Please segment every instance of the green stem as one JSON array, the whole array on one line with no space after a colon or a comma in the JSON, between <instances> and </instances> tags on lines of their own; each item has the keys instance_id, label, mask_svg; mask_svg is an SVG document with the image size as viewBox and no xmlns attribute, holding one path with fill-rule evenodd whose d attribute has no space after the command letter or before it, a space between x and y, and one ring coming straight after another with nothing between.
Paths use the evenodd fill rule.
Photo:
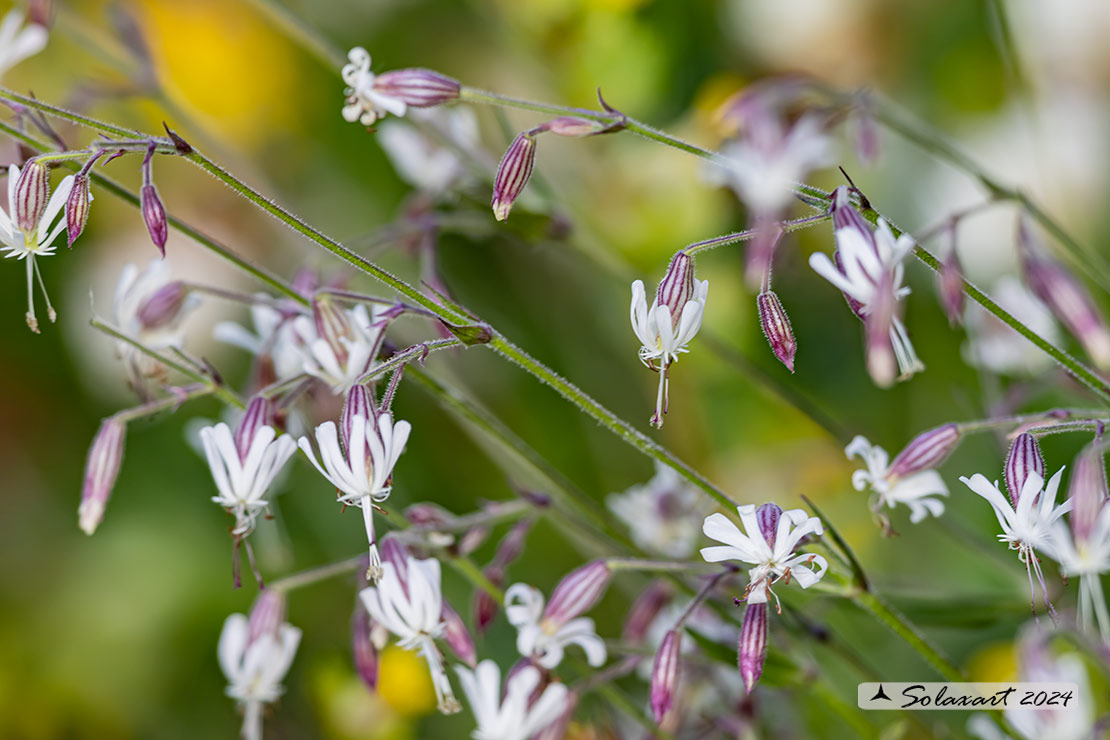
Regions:
<instances>
[{"instance_id":1,"label":"green stem","mask_svg":"<svg viewBox=\"0 0 1110 740\"><path fill-rule=\"evenodd\" d=\"M693 243L680 250L688 255L692 256L700 252L721 246L742 242L752 239L760 233L761 229L749 229ZM813 226L831 219L831 214L821 214L790 221L786 221L774 224L785 233L788 233Z\"/></svg>"},{"instance_id":2,"label":"green stem","mask_svg":"<svg viewBox=\"0 0 1110 740\"><path fill-rule=\"evenodd\" d=\"M176 389L178 393L134 407L122 410L112 415L114 419L125 422L146 417L165 410L175 408L189 400L212 394L213 390L211 386L203 383L199 383L183 388Z\"/></svg>"},{"instance_id":3,"label":"green stem","mask_svg":"<svg viewBox=\"0 0 1110 740\"><path fill-rule=\"evenodd\" d=\"M283 577L269 584L269 588L281 591L289 591L317 583L325 580L356 571L365 567L367 555L360 555L345 560L309 569Z\"/></svg>"},{"instance_id":4,"label":"green stem","mask_svg":"<svg viewBox=\"0 0 1110 740\"><path fill-rule=\"evenodd\" d=\"M605 560L606 564L610 571L663 572L696 573L701 574L716 573L720 570L719 566L693 561L667 561L636 558L612 557Z\"/></svg>"}]
</instances>

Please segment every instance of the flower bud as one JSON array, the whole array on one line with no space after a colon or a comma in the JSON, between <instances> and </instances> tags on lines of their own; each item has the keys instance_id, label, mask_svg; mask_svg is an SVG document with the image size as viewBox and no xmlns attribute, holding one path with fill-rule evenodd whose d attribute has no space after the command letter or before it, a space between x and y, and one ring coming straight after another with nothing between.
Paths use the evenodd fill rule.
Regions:
<instances>
[{"instance_id":1,"label":"flower bud","mask_svg":"<svg viewBox=\"0 0 1110 740\"><path fill-rule=\"evenodd\" d=\"M80 528L91 536L103 518L105 508L119 473L123 457L126 427L124 423L112 416L104 420L90 448L86 464L82 497L78 512Z\"/></svg>"},{"instance_id":2,"label":"flower bud","mask_svg":"<svg viewBox=\"0 0 1110 740\"><path fill-rule=\"evenodd\" d=\"M356 606L352 621L352 652L356 671L363 682L371 691L375 690L377 685L379 664L377 651L371 636L371 618L360 602Z\"/></svg>"},{"instance_id":3,"label":"flower bud","mask_svg":"<svg viewBox=\"0 0 1110 740\"><path fill-rule=\"evenodd\" d=\"M77 174L74 179L73 185L66 202L64 211L66 219L67 239L67 246L71 247L74 242L80 235L86 226L93 198L91 191L89 177L84 174Z\"/></svg>"},{"instance_id":4,"label":"flower bud","mask_svg":"<svg viewBox=\"0 0 1110 740\"><path fill-rule=\"evenodd\" d=\"M503 538L499 544L494 558L494 562L498 568L504 569L516 559L522 552L528 532L529 532L533 522L531 518L523 518L517 522Z\"/></svg>"},{"instance_id":5,"label":"flower bud","mask_svg":"<svg viewBox=\"0 0 1110 740\"><path fill-rule=\"evenodd\" d=\"M581 118L569 116L565 116L551 120L542 126L545 130L554 134L567 137L583 137L603 133L611 129L612 124Z\"/></svg>"},{"instance_id":6,"label":"flower bud","mask_svg":"<svg viewBox=\"0 0 1110 740\"><path fill-rule=\"evenodd\" d=\"M855 151L858 158L865 167L873 167L879 156L880 147L879 136L879 129L868 100L864 98L857 109L857 117L855 143Z\"/></svg>"},{"instance_id":7,"label":"flower bud","mask_svg":"<svg viewBox=\"0 0 1110 740\"><path fill-rule=\"evenodd\" d=\"M950 423L920 433L895 457L888 470L888 476L892 478L903 478L925 470L934 468L941 464L960 442L960 433L956 424Z\"/></svg>"},{"instance_id":8,"label":"flower bud","mask_svg":"<svg viewBox=\"0 0 1110 740\"><path fill-rule=\"evenodd\" d=\"M767 621L767 603L759 603L747 605L742 623L738 643L738 665L740 674L748 694L762 675L766 655Z\"/></svg>"},{"instance_id":9,"label":"flower bud","mask_svg":"<svg viewBox=\"0 0 1110 740\"><path fill-rule=\"evenodd\" d=\"M1103 451L1099 439L1081 450L1075 459L1069 484L1068 497L1072 504L1072 510L1069 518L1076 543L1089 541L1094 531L1096 523L1109 497Z\"/></svg>"},{"instance_id":10,"label":"flower bud","mask_svg":"<svg viewBox=\"0 0 1110 740\"><path fill-rule=\"evenodd\" d=\"M1006 460L1004 472L1005 483L1009 492L1013 505L1017 507L1024 484L1031 473L1037 473L1043 480L1045 475L1045 462L1036 440L1030 433L1021 433L1014 440Z\"/></svg>"},{"instance_id":11,"label":"flower bud","mask_svg":"<svg viewBox=\"0 0 1110 740\"><path fill-rule=\"evenodd\" d=\"M382 94L401 101L410 106L419 108L435 106L458 99L460 88L459 82L437 72L421 68L406 68L386 72L376 76L372 87Z\"/></svg>"},{"instance_id":12,"label":"flower bud","mask_svg":"<svg viewBox=\"0 0 1110 740\"><path fill-rule=\"evenodd\" d=\"M664 717L673 705L678 686L681 638L677 630L673 629L666 633L654 661L651 677L650 700L654 718L657 723L662 723Z\"/></svg>"},{"instance_id":13,"label":"flower bud","mask_svg":"<svg viewBox=\"0 0 1110 740\"><path fill-rule=\"evenodd\" d=\"M426 528L433 528L439 526L446 526L452 519L452 515L442 507L434 503L422 502L411 505L404 510L403 515L408 522L413 525Z\"/></svg>"},{"instance_id":14,"label":"flower bud","mask_svg":"<svg viewBox=\"0 0 1110 740\"><path fill-rule=\"evenodd\" d=\"M341 415L341 432L344 448L348 450L351 443L353 422L356 416L361 416L367 420L373 421L375 417L374 408L369 392L365 386L357 384L351 387L346 396Z\"/></svg>"},{"instance_id":15,"label":"flower bud","mask_svg":"<svg viewBox=\"0 0 1110 740\"><path fill-rule=\"evenodd\" d=\"M756 510L756 518L761 533L768 546L773 549L777 538L778 528L782 513L782 509L778 505L769 502L762 505Z\"/></svg>"},{"instance_id":16,"label":"flower bud","mask_svg":"<svg viewBox=\"0 0 1110 740\"><path fill-rule=\"evenodd\" d=\"M797 344L789 319L777 295L772 291L759 293L757 300L757 307L762 329L776 358L785 365L790 372L794 373L794 362Z\"/></svg>"},{"instance_id":17,"label":"flower bud","mask_svg":"<svg viewBox=\"0 0 1110 740\"><path fill-rule=\"evenodd\" d=\"M669 310L673 327L677 327L681 319L683 310L688 302L694 298L695 291L693 258L684 251L679 251L674 255L662 280L659 285L655 299L655 305L665 305Z\"/></svg>"},{"instance_id":18,"label":"flower bud","mask_svg":"<svg viewBox=\"0 0 1110 740\"><path fill-rule=\"evenodd\" d=\"M937 289L939 301L952 327L962 322L966 298L963 288L963 282L962 269L955 249L953 247L944 259L937 274Z\"/></svg>"},{"instance_id":19,"label":"flower bud","mask_svg":"<svg viewBox=\"0 0 1110 740\"><path fill-rule=\"evenodd\" d=\"M12 206L12 217L20 231L25 235L37 235L40 220L47 205L49 194L49 173L46 165L36 159L30 159L23 167L15 184Z\"/></svg>"},{"instance_id":20,"label":"flower bud","mask_svg":"<svg viewBox=\"0 0 1110 740\"><path fill-rule=\"evenodd\" d=\"M464 662L472 668L476 667L477 657L474 641L461 617L450 605L447 601L443 601L441 615L445 626L443 634L443 639L459 659Z\"/></svg>"},{"instance_id":21,"label":"flower bud","mask_svg":"<svg viewBox=\"0 0 1110 740\"><path fill-rule=\"evenodd\" d=\"M272 416L272 405L269 400L261 396L255 396L249 403L244 416L240 422L235 434L235 444L241 461L245 461L258 431L262 427L269 424Z\"/></svg>"},{"instance_id":22,"label":"flower bud","mask_svg":"<svg viewBox=\"0 0 1110 740\"><path fill-rule=\"evenodd\" d=\"M270 635L276 639L285 618L285 598L283 592L277 589L270 588L261 590L253 606L249 615L247 643L251 644L265 635Z\"/></svg>"},{"instance_id":23,"label":"flower bud","mask_svg":"<svg viewBox=\"0 0 1110 740\"><path fill-rule=\"evenodd\" d=\"M632 644L640 643L645 637L652 624L671 598L670 590L664 582L655 581L639 595L628 611L622 631L622 641Z\"/></svg>"},{"instance_id":24,"label":"flower bud","mask_svg":"<svg viewBox=\"0 0 1110 740\"><path fill-rule=\"evenodd\" d=\"M490 534L490 527L483 525L478 525L468 528L458 539L456 549L460 557L465 557L471 554L483 544Z\"/></svg>"},{"instance_id":25,"label":"flower bud","mask_svg":"<svg viewBox=\"0 0 1110 740\"><path fill-rule=\"evenodd\" d=\"M534 136L528 132L523 132L516 137L499 164L494 183L491 205L496 220L502 221L506 220L513 205L529 181L534 166L536 142Z\"/></svg>"},{"instance_id":26,"label":"flower bud","mask_svg":"<svg viewBox=\"0 0 1110 740\"><path fill-rule=\"evenodd\" d=\"M877 289L876 296L865 319L865 352L867 369L874 383L881 388L886 388L892 385L897 377L898 364L891 339L891 328L893 324L895 305L896 301L888 275L885 275Z\"/></svg>"},{"instance_id":27,"label":"flower bud","mask_svg":"<svg viewBox=\"0 0 1110 740\"><path fill-rule=\"evenodd\" d=\"M171 281L160 288L138 307L136 315L144 330L155 330L170 327L179 319L188 294L188 288L180 281Z\"/></svg>"},{"instance_id":28,"label":"flower bud","mask_svg":"<svg viewBox=\"0 0 1110 740\"><path fill-rule=\"evenodd\" d=\"M554 624L563 624L587 611L601 598L609 582L610 570L604 560L596 560L568 574L555 588L543 614L544 621Z\"/></svg>"},{"instance_id":29,"label":"flower bud","mask_svg":"<svg viewBox=\"0 0 1110 740\"><path fill-rule=\"evenodd\" d=\"M144 184L140 192L141 210L143 218L153 242L159 249L163 257L165 256L165 247L168 236L168 228L165 210L155 185L151 184Z\"/></svg>"},{"instance_id":30,"label":"flower bud","mask_svg":"<svg viewBox=\"0 0 1110 740\"><path fill-rule=\"evenodd\" d=\"M479 634L484 634L499 612L500 603L486 591L479 588L474 591L471 609L475 626ZM496 586L500 586L504 577L503 572L496 568L487 568L484 573L487 579Z\"/></svg>"}]
</instances>

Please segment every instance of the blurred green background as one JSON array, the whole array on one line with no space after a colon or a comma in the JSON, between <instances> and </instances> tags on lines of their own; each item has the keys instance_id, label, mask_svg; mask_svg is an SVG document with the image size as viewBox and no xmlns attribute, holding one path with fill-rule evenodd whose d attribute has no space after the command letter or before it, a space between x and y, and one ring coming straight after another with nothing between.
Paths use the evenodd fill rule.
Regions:
<instances>
[{"instance_id":1,"label":"blurred green background","mask_svg":"<svg viewBox=\"0 0 1110 740\"><path fill-rule=\"evenodd\" d=\"M1020 59L1015 68L1000 53L993 3L974 0L521 0L291 1L285 6L337 50L361 44L373 53L375 70L424 65L485 89L557 103L592 106L599 87L613 106L703 146L720 143L713 112L728 95L768 75L807 71L844 88L871 86L960 143L989 169L1036 195L1086 243L1102 245L1110 227L1106 208L1110 12L1100 0L1075 1L1053 14L1035 0L1007 4ZM16 738L233 737L239 724L214 656L224 616L248 609L256 589L231 590L228 519L214 504L207 465L185 442L188 418L220 414L213 401L194 402L172 416L131 425L124 468L101 529L90 539L75 526L85 452L101 418L132 402L108 341L88 328L90 288L98 311L106 314L120 267L156 256L136 212L105 194L96 200L88 231L73 249L41 263L61 318L35 337L24 326L23 268L6 262L1 300L0 437L0 736ZM1043 408L1083 398L1055 374L1024 384L982 376L963 361L964 331L950 329L934 298L931 274L912 264L907 323L927 372L886 392L876 389L865 374L859 323L805 261L811 250L831 250L831 231L823 226L787 238L774 279L798 337L797 373L791 377L770 355L741 274L743 250L725 247L698 258L698 275L712 284L704 330L672 375L670 416L656 437L741 502L800 506L799 493L812 496L850 542L880 589L976 678L1012 676L1011 638L1029 616L1024 572L995 539L994 514L955 480L961 474L1000 475L1002 443L984 436L965 444L942 471L953 492L944 519L910 527L902 509L893 514L898 538L882 539L851 479L842 445L857 432L895 452L921 428L980 416L1006 397L1014 408ZM49 47L5 76L6 86L156 134L163 120L204 151L332 236L355 245L394 219L408 191L369 132L343 121L340 76L289 36L260 3L237 0L58 2ZM656 281L679 246L745 226L745 212L730 192L705 183L695 158L624 134L583 140L543 139L529 196L502 227L487 212L488 185L479 184L451 207L481 216L472 234L443 230L439 243L443 276L458 300L645 432L657 379L640 366L626 315L630 280ZM282 702L266 723L267 738L463 738L472 728L470 714L439 719L417 659L391 653L381 697L371 697L353 675L348 648L354 580L337 579L292 595L288 618L305 632ZM427 369L482 403L596 500L651 477L651 463L519 370L481 349L432 356ZM395 406L415 431L397 470L391 510L429 499L461 514L533 481L507 473L433 397L406 381ZM155 175L168 209L287 277L303 264L338 274L339 265L186 163L158 159ZM883 130L877 166L856 161L850 122L840 130L839 161L878 208L912 233L984 198L971 181ZM276 501L277 517L254 534L264 574L270 577L358 554L366 543L358 516L339 516L328 485L298 461ZM848 605L788 589L784 604L830 627L835 641L861 647L866 662L893 680L933 680L931 671L890 634ZM1014 270L1014 212L1002 207L961 227L959 249L970 276L986 285ZM549 590L581 558L547 522L539 524L509 576ZM243 316L236 306L211 300L190 321L189 348L241 385L249 371L244 354L211 341L214 321ZM824 706L786 688L757 698L768 713L796 699L804 712L769 723L798 738L821 726L835 738L851 732ZM181 274L244 291L257 288L178 234L171 234L167 257ZM771 642L822 669L847 702L861 679L830 650L787 635L776 622ZM602 634L617 635L629 598L645 583L631 576L595 610ZM148 78L119 41L119 19L131 18L152 54ZM514 657L512 629L499 619L479 650L507 667ZM494 162L510 140L492 109L478 109L485 149ZM1044 443L1051 470L1069 462L1082 440L1055 436ZM420 279L412 257L390 248L374 258L409 279ZM603 703L590 699L580 713L600 734L609 721ZM450 570L444 591L466 613L470 591ZM963 714L935 713L933 732L962 734ZM428 326L406 318L396 336L415 341L430 334ZM123 159L108 172L137 186L136 163ZM509 135L542 119L509 110ZM825 170L812 183L831 189L840 177ZM550 214L571 225L566 236L550 228ZM58 127L70 143L86 142L82 132ZM831 431L798 410L815 408ZM624 688L641 698L645 687L632 680ZM354 289L379 290L352 274Z\"/></svg>"}]
</instances>

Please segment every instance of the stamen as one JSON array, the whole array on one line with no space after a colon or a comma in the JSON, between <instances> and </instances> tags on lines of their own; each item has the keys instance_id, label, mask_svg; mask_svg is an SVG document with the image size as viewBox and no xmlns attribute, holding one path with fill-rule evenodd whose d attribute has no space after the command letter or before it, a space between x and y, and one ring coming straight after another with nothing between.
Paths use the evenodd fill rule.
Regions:
<instances>
[{"instance_id":1,"label":"stamen","mask_svg":"<svg viewBox=\"0 0 1110 740\"><path fill-rule=\"evenodd\" d=\"M39 286L47 306L48 317L52 324L56 321L57 315L51 303L45 287L40 268L34 260L34 255L30 255L28 259L33 266L33 270L38 280Z\"/></svg>"},{"instance_id":2,"label":"stamen","mask_svg":"<svg viewBox=\"0 0 1110 740\"><path fill-rule=\"evenodd\" d=\"M34 333L40 333L36 316L35 315L33 297L33 275L34 265L33 267L34 254L29 254L26 259L27 263L27 283L28 311L26 315L26 320L29 327Z\"/></svg>"}]
</instances>

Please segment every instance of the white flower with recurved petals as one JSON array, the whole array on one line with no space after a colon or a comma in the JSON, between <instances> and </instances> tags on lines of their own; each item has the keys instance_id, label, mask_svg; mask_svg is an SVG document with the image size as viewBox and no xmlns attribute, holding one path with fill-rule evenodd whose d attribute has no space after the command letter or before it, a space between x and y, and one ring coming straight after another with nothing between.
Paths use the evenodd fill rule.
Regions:
<instances>
[{"instance_id":1,"label":"white flower with recurved petals","mask_svg":"<svg viewBox=\"0 0 1110 740\"><path fill-rule=\"evenodd\" d=\"M517 647L522 656L533 659L544 668L553 669L561 662L566 647L577 644L585 651L589 665L596 667L604 663L607 656L605 644L596 632L594 620L587 617L577 617L564 622L544 618L545 597L539 590L527 584L517 583L508 588L505 595L505 614L508 621L518 630Z\"/></svg>"},{"instance_id":2,"label":"white flower with recurved petals","mask_svg":"<svg viewBox=\"0 0 1110 740\"><path fill-rule=\"evenodd\" d=\"M245 740L262 740L262 710L264 704L276 701L284 691L281 682L293 661L301 636L301 630L288 624L282 624L276 633L265 633L251 636L248 616L233 613L225 622L218 644L218 657L220 665L229 683L226 692L228 696L237 700L244 708L244 721L241 734Z\"/></svg>"},{"instance_id":3,"label":"white flower with recurved petals","mask_svg":"<svg viewBox=\"0 0 1110 740\"><path fill-rule=\"evenodd\" d=\"M23 26L23 14L17 9L11 9L0 22L0 79L12 67L45 48L48 38L47 28L33 22Z\"/></svg>"},{"instance_id":4,"label":"white flower with recurved petals","mask_svg":"<svg viewBox=\"0 0 1110 740\"><path fill-rule=\"evenodd\" d=\"M349 63L341 69L342 78L347 87L347 102L342 111L343 118L349 122L357 121L365 126L370 126L389 113L398 116L404 116L407 109L405 102L384 93L374 85L376 76L371 70L371 55L363 47L355 47L350 50L348 55Z\"/></svg>"},{"instance_id":5,"label":"white flower with recurved petals","mask_svg":"<svg viewBox=\"0 0 1110 740\"><path fill-rule=\"evenodd\" d=\"M910 508L910 523L918 523L930 515L938 517L944 512L944 502L933 496L948 496L948 488L937 471L930 469L918 471L906 476L898 476L892 472L888 453L877 445L872 445L864 436L856 436L845 449L847 458L858 457L866 463L868 469L854 471L852 478L853 487L859 492L870 486L875 495L874 509L885 505L891 508L900 503Z\"/></svg>"},{"instance_id":6,"label":"white flower with recurved petals","mask_svg":"<svg viewBox=\"0 0 1110 740\"><path fill-rule=\"evenodd\" d=\"M473 671L461 666L455 667L478 727L472 734L473 740L526 740L553 723L566 708L568 689L562 683L549 683L536 700L532 702L532 696L538 687L541 679L540 671L533 666L526 666L508 676L503 694L499 667L493 660L483 660Z\"/></svg>"},{"instance_id":7,"label":"white flower with recurved petals","mask_svg":"<svg viewBox=\"0 0 1110 740\"><path fill-rule=\"evenodd\" d=\"M199 430L206 457L219 492L212 500L236 516L236 525L232 531L233 535L242 536L250 533L254 528L256 516L269 505L263 497L276 476L297 447L291 436L286 434L279 437L273 427L266 425L257 428L245 455L241 455L228 424L222 423Z\"/></svg>"}]
</instances>

